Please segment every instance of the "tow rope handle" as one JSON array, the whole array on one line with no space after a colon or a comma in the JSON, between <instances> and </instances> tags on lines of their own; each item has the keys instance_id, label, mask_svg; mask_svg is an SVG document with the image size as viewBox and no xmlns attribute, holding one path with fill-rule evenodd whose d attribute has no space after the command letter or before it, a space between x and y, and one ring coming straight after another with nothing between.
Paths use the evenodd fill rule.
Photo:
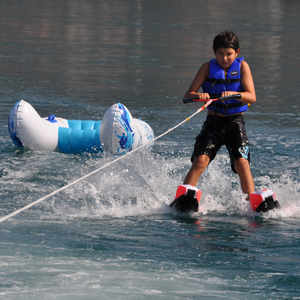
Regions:
<instances>
[{"instance_id":1,"label":"tow rope handle","mask_svg":"<svg viewBox=\"0 0 300 300\"><path fill-rule=\"evenodd\" d=\"M241 99L241 94L232 94L234 95L225 96L216 98L206 99L200 99L196 98L190 99L185 98L183 99L183 103L188 104L186 103L199 102L210 102L207 106L213 102L218 100L223 101L231 99Z\"/></svg>"}]
</instances>

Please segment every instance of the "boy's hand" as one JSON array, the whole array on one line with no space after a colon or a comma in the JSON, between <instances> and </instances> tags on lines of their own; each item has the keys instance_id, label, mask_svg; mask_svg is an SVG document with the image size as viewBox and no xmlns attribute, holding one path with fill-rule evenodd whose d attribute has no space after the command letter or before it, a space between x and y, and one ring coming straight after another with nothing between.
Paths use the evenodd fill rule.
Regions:
<instances>
[{"instance_id":1,"label":"boy's hand","mask_svg":"<svg viewBox=\"0 0 300 300\"><path fill-rule=\"evenodd\" d=\"M221 97L233 95L238 93L235 91L224 91L226 92L222 92ZM228 101L226 100L221 100L224 101Z\"/></svg>"},{"instance_id":2,"label":"boy's hand","mask_svg":"<svg viewBox=\"0 0 300 300\"><path fill-rule=\"evenodd\" d=\"M199 99L202 100L209 100L210 99L210 95L207 93L198 93Z\"/></svg>"}]
</instances>

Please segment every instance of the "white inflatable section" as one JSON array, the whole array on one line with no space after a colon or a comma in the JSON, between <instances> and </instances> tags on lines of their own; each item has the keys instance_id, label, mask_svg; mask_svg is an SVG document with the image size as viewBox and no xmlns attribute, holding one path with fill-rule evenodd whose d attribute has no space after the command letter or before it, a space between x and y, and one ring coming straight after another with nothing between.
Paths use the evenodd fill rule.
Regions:
<instances>
[{"instance_id":1,"label":"white inflatable section","mask_svg":"<svg viewBox=\"0 0 300 300\"><path fill-rule=\"evenodd\" d=\"M100 129L100 136L103 147L106 151L109 151L115 154L123 154L139 147L154 139L154 134L152 128L146 123L140 120L133 118L131 114L125 106L119 103L115 104L108 109L103 118ZM153 146L153 142L144 147L148 149Z\"/></svg>"},{"instance_id":2,"label":"white inflatable section","mask_svg":"<svg viewBox=\"0 0 300 300\"><path fill-rule=\"evenodd\" d=\"M68 122L66 119L56 118L57 122L53 123L49 122L46 118L41 118L34 108L27 102L21 99L13 108L10 114L9 121L9 127L14 135L21 143L24 148L35 149L42 149L50 151L59 151L58 146L58 127L68 127Z\"/></svg>"},{"instance_id":3,"label":"white inflatable section","mask_svg":"<svg viewBox=\"0 0 300 300\"><path fill-rule=\"evenodd\" d=\"M153 142L154 137L154 133L151 127L145 122L139 119L133 119L133 121L140 136L139 141L139 146L146 145L144 144L148 143L144 148L147 150L153 147L154 145L154 140Z\"/></svg>"}]
</instances>

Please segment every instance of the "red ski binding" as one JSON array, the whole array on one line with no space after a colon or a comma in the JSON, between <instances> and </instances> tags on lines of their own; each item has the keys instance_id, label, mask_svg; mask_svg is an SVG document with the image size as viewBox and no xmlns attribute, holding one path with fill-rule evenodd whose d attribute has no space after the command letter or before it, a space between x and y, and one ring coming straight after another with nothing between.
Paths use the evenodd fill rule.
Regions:
<instances>
[{"instance_id":1,"label":"red ski binding","mask_svg":"<svg viewBox=\"0 0 300 300\"><path fill-rule=\"evenodd\" d=\"M177 211L183 213L197 212L199 208L199 204L201 197L201 191L195 187L190 185L179 185L176 193L175 200L169 205Z\"/></svg>"},{"instance_id":2,"label":"red ski binding","mask_svg":"<svg viewBox=\"0 0 300 300\"><path fill-rule=\"evenodd\" d=\"M250 201L252 208L255 212L266 212L275 208L280 208L279 201L275 200L276 196L274 192L270 190L264 189L263 190L253 193L250 196Z\"/></svg>"}]
</instances>

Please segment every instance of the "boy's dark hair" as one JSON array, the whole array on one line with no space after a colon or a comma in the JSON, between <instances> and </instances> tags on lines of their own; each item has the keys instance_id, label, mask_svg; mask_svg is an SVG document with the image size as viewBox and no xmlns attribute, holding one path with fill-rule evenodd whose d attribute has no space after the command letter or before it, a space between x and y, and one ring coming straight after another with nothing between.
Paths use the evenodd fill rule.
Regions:
<instances>
[{"instance_id":1,"label":"boy's dark hair","mask_svg":"<svg viewBox=\"0 0 300 300\"><path fill-rule=\"evenodd\" d=\"M232 48L236 51L239 47L239 41L238 37L231 31L228 30L221 32L214 38L213 44L213 48L215 52L216 51L221 48Z\"/></svg>"}]
</instances>

